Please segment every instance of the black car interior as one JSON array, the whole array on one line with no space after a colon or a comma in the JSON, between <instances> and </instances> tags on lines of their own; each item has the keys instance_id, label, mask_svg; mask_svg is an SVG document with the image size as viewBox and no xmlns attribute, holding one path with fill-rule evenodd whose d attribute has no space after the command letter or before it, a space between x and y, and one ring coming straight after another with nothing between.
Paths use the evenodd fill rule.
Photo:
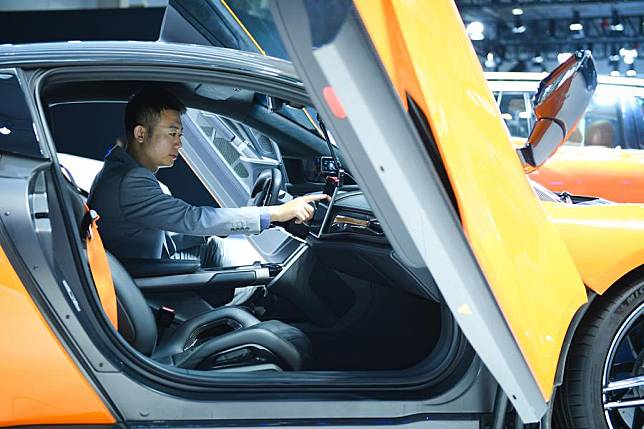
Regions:
<instances>
[{"instance_id":1,"label":"black car interior","mask_svg":"<svg viewBox=\"0 0 644 429\"><path fill-rule=\"evenodd\" d=\"M208 370L272 371L336 371L401 370L445 359L446 351L455 345L445 339L446 332L454 331L453 320L447 314L431 275L427 270L408 267L397 258L358 186L348 180L349 185L338 190L333 202L319 205L315 216L324 218L316 234L303 234L304 240L292 239L292 256L283 262L206 270L193 260L118 260L110 255L109 260L118 299L119 333L139 352L161 363L180 368ZM222 86L191 83L157 83L173 91L188 105L241 122L277 145L282 156L280 169L268 170L265 175L283 180L285 189L290 193L322 191L326 183L318 167L330 153L324 139L286 117L270 111L263 103L266 97L248 90L227 91ZM42 95L50 128L58 151L97 159L109 148L89 145L65 132L71 122L100 123L101 118L93 114L91 104L85 109L71 108L97 99L119 113L129 94L146 83L139 81L86 81L48 85ZM243 307L226 306L234 287L263 285ZM260 186L253 199L256 204L273 203L280 190ZM70 184L68 194L75 208L77 221L83 217L82 195ZM117 121L112 126L119 131L123 126ZM90 136L89 141L99 140L99 136ZM111 136L105 144L113 144Z\"/></svg>"}]
</instances>

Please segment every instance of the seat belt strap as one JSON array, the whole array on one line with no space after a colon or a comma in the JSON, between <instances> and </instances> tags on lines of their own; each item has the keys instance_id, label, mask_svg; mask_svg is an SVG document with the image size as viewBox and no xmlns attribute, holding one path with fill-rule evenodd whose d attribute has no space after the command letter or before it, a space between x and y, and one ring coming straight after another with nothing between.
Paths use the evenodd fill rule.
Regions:
<instances>
[{"instance_id":1,"label":"seat belt strap","mask_svg":"<svg viewBox=\"0 0 644 429\"><path fill-rule=\"evenodd\" d=\"M106 254L100 235L98 231L97 222L100 217L96 212L85 205L86 212L81 223L81 234L85 237L87 254L90 269L102 307L116 330L118 328L117 303L115 290Z\"/></svg>"}]
</instances>

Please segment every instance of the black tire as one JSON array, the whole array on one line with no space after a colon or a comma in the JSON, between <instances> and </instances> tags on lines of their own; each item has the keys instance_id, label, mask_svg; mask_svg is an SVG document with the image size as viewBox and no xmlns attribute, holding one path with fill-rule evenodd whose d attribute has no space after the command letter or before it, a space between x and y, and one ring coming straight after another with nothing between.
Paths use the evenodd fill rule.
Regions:
<instances>
[{"instance_id":1,"label":"black tire","mask_svg":"<svg viewBox=\"0 0 644 429\"><path fill-rule=\"evenodd\" d=\"M615 285L602 296L598 296L592 304L576 332L571 346L566 365L563 384L558 391L553 422L556 428L602 429L609 428L603 411L602 384L605 363L613 340L624 323L640 306L644 301L644 274L640 271L639 276ZM615 429L629 426L614 426Z\"/></svg>"}]
</instances>

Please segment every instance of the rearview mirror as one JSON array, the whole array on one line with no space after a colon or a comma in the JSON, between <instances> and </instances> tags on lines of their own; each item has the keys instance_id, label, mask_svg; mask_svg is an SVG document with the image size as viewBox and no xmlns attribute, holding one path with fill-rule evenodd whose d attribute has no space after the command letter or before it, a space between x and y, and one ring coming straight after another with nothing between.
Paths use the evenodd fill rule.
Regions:
<instances>
[{"instance_id":1,"label":"rearview mirror","mask_svg":"<svg viewBox=\"0 0 644 429\"><path fill-rule=\"evenodd\" d=\"M526 171L531 172L544 163L558 148L565 141L571 136L589 103L597 85L597 77L593 59L589 51L577 51L541 81L538 89L533 99L533 108L536 118L536 122L525 145L516 150Z\"/></svg>"}]
</instances>

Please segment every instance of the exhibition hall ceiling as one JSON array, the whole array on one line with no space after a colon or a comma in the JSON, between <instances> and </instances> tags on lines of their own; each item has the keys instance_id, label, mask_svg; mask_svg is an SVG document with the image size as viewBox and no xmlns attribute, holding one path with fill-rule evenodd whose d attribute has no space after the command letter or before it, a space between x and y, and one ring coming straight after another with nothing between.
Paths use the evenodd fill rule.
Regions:
<instances>
[{"instance_id":1,"label":"exhibition hall ceiling","mask_svg":"<svg viewBox=\"0 0 644 429\"><path fill-rule=\"evenodd\" d=\"M644 1L625 0L619 1L523 0L460 0L456 3L481 61L487 70L508 71L540 71L549 69L569 53L578 49L590 49L598 63L600 73L619 75L637 75L639 61L643 63L640 69L644 72L644 60L638 58L644 37Z\"/></svg>"}]
</instances>

